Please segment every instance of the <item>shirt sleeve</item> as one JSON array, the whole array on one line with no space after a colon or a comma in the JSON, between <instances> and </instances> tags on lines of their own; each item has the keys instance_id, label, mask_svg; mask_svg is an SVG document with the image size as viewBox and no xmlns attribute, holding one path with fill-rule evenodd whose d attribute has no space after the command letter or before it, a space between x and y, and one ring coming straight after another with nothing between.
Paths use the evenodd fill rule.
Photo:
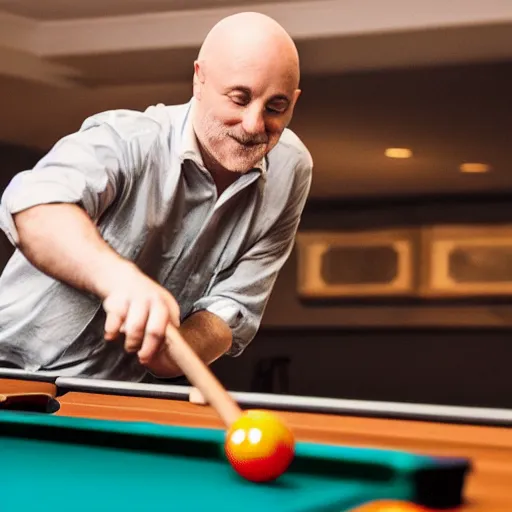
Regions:
<instances>
[{"instance_id":1,"label":"shirt sleeve","mask_svg":"<svg viewBox=\"0 0 512 512\"><path fill-rule=\"evenodd\" d=\"M97 221L118 194L120 187L124 186L141 169L143 160L155 138L156 123L142 114L129 111L110 111L91 117L85 121L79 131L63 138L39 161L33 169L21 172L12 179L4 192L0 206L0 227L14 246L20 242L13 218L14 214L37 205L55 203L74 203L83 207L93 221Z\"/></svg>"},{"instance_id":2,"label":"shirt sleeve","mask_svg":"<svg viewBox=\"0 0 512 512\"><path fill-rule=\"evenodd\" d=\"M192 312L206 310L218 316L228 324L232 331L233 341L228 355L236 357L241 354L257 333L267 303L279 272L291 253L303 209L310 189L312 164L308 163L297 175L297 182L283 212L270 230L246 251L246 252L232 267L225 270L217 276L207 296L197 301Z\"/></svg>"}]
</instances>

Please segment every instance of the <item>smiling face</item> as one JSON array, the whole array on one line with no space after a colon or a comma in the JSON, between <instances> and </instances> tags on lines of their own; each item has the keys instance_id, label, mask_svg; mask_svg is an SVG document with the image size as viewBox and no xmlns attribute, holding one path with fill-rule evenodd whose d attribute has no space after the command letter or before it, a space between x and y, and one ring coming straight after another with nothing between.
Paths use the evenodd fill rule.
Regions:
<instances>
[{"instance_id":1,"label":"smiling face","mask_svg":"<svg viewBox=\"0 0 512 512\"><path fill-rule=\"evenodd\" d=\"M277 143L282 133L291 120L298 95L298 64L294 47L290 46L290 41L280 33L256 31L253 23L252 30L229 31L229 44L223 44L224 40L216 41L215 52L205 52L195 64L194 83L195 108L194 127L206 165L216 166L228 171L242 173L252 169Z\"/></svg>"}]
</instances>

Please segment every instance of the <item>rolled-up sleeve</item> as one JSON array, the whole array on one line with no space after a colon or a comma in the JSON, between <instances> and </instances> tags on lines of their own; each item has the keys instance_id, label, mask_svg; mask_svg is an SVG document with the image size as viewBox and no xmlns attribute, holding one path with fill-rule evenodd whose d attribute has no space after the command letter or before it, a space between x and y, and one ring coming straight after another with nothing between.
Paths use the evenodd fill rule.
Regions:
<instances>
[{"instance_id":1,"label":"rolled-up sleeve","mask_svg":"<svg viewBox=\"0 0 512 512\"><path fill-rule=\"evenodd\" d=\"M237 356L241 354L257 333L267 303L279 272L291 253L302 212L310 189L312 163L308 162L296 175L296 180L287 204L282 213L270 230L246 251L231 268L225 270L217 276L207 296L196 302L194 311L206 310L217 315L231 327L233 340L228 355Z\"/></svg>"},{"instance_id":2,"label":"rolled-up sleeve","mask_svg":"<svg viewBox=\"0 0 512 512\"><path fill-rule=\"evenodd\" d=\"M143 143L150 144L151 137L132 137L137 133L143 132L150 133L142 116L128 111L115 111L99 114L86 120L79 131L63 138L39 161L33 169L21 172L12 179L4 192L0 206L0 227L14 246L19 240L13 216L17 213L37 205L55 203L74 203L80 205L95 222L116 197L120 184L124 183L126 175L136 171L145 149L139 146ZM133 140L139 147L135 148Z\"/></svg>"}]
</instances>

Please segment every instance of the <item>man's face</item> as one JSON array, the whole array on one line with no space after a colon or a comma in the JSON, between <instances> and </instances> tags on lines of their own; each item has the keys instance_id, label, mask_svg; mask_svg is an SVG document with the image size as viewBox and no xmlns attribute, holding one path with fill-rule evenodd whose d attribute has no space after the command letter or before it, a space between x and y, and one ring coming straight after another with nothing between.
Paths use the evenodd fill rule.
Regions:
<instances>
[{"instance_id":1,"label":"man's face","mask_svg":"<svg viewBox=\"0 0 512 512\"><path fill-rule=\"evenodd\" d=\"M251 169L276 145L282 133L291 120L294 107L300 92L296 89L296 79L279 61L259 63L253 60L240 58L221 67L215 67L209 63L203 70L196 62L195 88L196 106L195 130L200 143L209 158L227 170L242 173Z\"/></svg>"}]
</instances>

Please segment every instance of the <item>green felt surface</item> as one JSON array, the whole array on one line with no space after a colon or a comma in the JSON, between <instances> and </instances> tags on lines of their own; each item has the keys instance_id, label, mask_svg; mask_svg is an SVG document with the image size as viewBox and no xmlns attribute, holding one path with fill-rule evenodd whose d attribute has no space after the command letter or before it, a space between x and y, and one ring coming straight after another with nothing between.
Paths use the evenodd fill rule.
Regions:
<instances>
[{"instance_id":1,"label":"green felt surface","mask_svg":"<svg viewBox=\"0 0 512 512\"><path fill-rule=\"evenodd\" d=\"M2 512L21 511L130 511L147 510L208 511L212 510L273 512L345 511L362 502L380 498L409 499L413 495L413 472L432 464L429 458L400 452L362 449L306 443L297 443L296 458L291 469L276 482L268 484L256 484L245 481L236 474L225 459L223 451L224 432L219 430L165 426L146 423L119 422L7 412L0 412L0 479L2 491L0 508Z\"/></svg>"}]
</instances>

